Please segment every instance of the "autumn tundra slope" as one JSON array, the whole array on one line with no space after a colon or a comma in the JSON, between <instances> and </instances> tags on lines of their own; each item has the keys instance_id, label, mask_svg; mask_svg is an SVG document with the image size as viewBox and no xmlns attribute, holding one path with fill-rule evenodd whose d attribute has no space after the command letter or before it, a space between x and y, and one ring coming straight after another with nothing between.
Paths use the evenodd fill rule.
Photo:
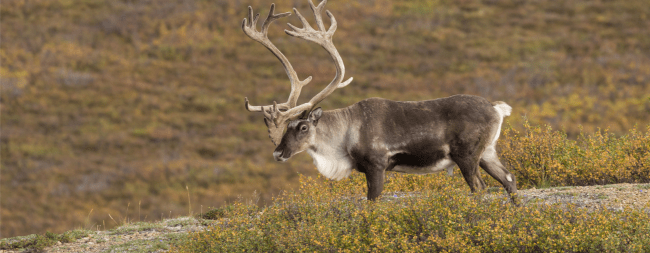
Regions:
<instances>
[{"instance_id":1,"label":"autumn tundra slope","mask_svg":"<svg viewBox=\"0 0 650 253\"><path fill-rule=\"evenodd\" d=\"M260 104L286 100L290 82L276 58L241 32L241 23L249 5L265 16L272 1L223 1L177 0L163 1L35 0L31 1L3 1L0 9L1 159L0 238L49 231L58 233L77 227L115 226L109 215L118 220L156 220L186 213L214 207L258 194L260 206L271 203L271 197L298 186L298 174L316 175L311 159L304 154L283 165L272 161L272 146L260 116L244 111L243 97ZM518 0L450 1L331 1L327 7L337 18L338 26L334 41L346 64L347 75L355 81L320 104L326 110L347 106L365 98L377 96L395 100L424 100L462 93L480 95L493 101L504 100L515 109L508 120L514 130L524 131L524 115L532 125L548 124L555 129L564 129L569 139L579 138L581 130L589 136L600 128L619 136L628 135L635 124L640 141L650 120L650 7L645 0L611 1L522 1ZM316 94L330 81L336 70L321 47L284 35L285 22L300 23L294 15L272 25L268 36L291 61L300 78L315 77L303 91L301 102ZM276 0L277 12L289 12L293 6L308 14L308 2ZM567 168L563 163L550 163L541 155L535 163L522 163L530 168ZM555 146L553 157L561 157L560 146Z\"/></svg>"}]
</instances>

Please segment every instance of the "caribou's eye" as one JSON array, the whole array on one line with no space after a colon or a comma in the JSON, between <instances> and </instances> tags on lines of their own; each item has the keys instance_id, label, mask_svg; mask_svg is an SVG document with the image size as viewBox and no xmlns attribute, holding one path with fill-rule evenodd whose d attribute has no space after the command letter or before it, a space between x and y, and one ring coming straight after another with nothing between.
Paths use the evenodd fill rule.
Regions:
<instances>
[{"instance_id":1,"label":"caribou's eye","mask_svg":"<svg viewBox=\"0 0 650 253\"><path fill-rule=\"evenodd\" d=\"M300 129L300 130L304 132L305 131L307 131L308 127L307 125L302 125Z\"/></svg>"}]
</instances>

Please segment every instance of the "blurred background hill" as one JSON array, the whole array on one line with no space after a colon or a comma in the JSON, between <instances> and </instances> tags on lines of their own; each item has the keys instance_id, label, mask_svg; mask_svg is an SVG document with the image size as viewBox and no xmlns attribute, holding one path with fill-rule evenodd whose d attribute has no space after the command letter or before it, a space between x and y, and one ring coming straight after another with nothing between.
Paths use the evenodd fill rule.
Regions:
<instances>
[{"instance_id":1,"label":"blurred background hill","mask_svg":"<svg viewBox=\"0 0 650 253\"><path fill-rule=\"evenodd\" d=\"M274 194L298 186L298 174L317 175L309 156L304 153L283 164L272 161L273 148L260 115L245 111L242 100L246 95L254 106L287 100L290 82L278 60L266 49L246 36L240 29L249 4L264 19L272 2L276 2L276 13L290 11L294 6L314 24L307 1L139 0L15 0L2 2L0 9L1 158L0 193L1 237L68 230L75 227L97 225L115 226L109 214L117 220L153 220L188 213L188 187L193 213L242 198L259 197L259 205L269 204ZM465 93L508 102L515 110L508 120L515 127L522 125L524 115L532 124L548 124L575 137L582 127L587 133L607 128L613 133L623 133L637 124L650 124L650 6L646 0L547 1L497 0L432 1L426 0L398 1L377 0L357 1L333 1L326 5L339 22L334 41L345 62L348 77L355 77L350 85L335 92L320 104L325 110L344 107L365 98L377 96L395 100L423 100ZM303 89L299 104L317 94L334 76L334 65L321 47L283 34L287 22L300 26L298 18L294 14L273 23L268 37L289 58L301 79L311 76L315 79Z\"/></svg>"}]
</instances>

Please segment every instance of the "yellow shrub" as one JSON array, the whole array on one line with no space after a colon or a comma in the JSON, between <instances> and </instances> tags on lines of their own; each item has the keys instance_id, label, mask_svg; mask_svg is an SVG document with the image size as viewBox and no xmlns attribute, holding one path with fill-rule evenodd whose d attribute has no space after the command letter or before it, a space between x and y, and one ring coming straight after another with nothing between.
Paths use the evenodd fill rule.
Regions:
<instances>
[{"instance_id":1,"label":"yellow shrub","mask_svg":"<svg viewBox=\"0 0 650 253\"><path fill-rule=\"evenodd\" d=\"M611 252L626 251L641 252L650 250L648 214L641 210L627 210L623 212L613 212L603 209L590 212L570 206L532 205L517 207L499 199L490 199L468 193L468 189L457 186L464 183L460 177L449 178L441 174L424 176L398 175L392 178L387 188L409 185L419 190L416 194L393 197L394 192L384 196L380 201L373 202L359 198L365 193L362 173L355 173L351 179L338 182L302 177L300 190L283 194L270 206L262 208L249 204L236 203L210 212L209 219L217 219L215 225L208 230L191 235L189 240L171 251L188 252L236 252L243 251L266 252Z\"/></svg>"},{"instance_id":2,"label":"yellow shrub","mask_svg":"<svg viewBox=\"0 0 650 253\"><path fill-rule=\"evenodd\" d=\"M518 131L509 126L504 129L500 147L501 159L506 167L517 176L519 188L524 188L534 186L541 187L561 185L586 185L620 183L628 182L633 183L650 182L650 125L645 134L633 128L627 135L617 137L606 130L600 130L590 135L581 132L576 141L569 139L563 131L553 131L550 126L532 126L525 120L523 133Z\"/></svg>"}]
</instances>

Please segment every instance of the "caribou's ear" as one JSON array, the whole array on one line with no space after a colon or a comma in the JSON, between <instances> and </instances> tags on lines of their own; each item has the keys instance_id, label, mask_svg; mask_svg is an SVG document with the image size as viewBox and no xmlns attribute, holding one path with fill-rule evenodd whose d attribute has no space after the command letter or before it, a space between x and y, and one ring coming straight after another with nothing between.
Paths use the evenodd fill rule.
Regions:
<instances>
[{"instance_id":1,"label":"caribou's ear","mask_svg":"<svg viewBox=\"0 0 650 253\"><path fill-rule=\"evenodd\" d=\"M320 119L322 115L322 111L321 107L319 107L312 111L311 111L308 118L314 125L315 127L318 123L319 118Z\"/></svg>"}]
</instances>

